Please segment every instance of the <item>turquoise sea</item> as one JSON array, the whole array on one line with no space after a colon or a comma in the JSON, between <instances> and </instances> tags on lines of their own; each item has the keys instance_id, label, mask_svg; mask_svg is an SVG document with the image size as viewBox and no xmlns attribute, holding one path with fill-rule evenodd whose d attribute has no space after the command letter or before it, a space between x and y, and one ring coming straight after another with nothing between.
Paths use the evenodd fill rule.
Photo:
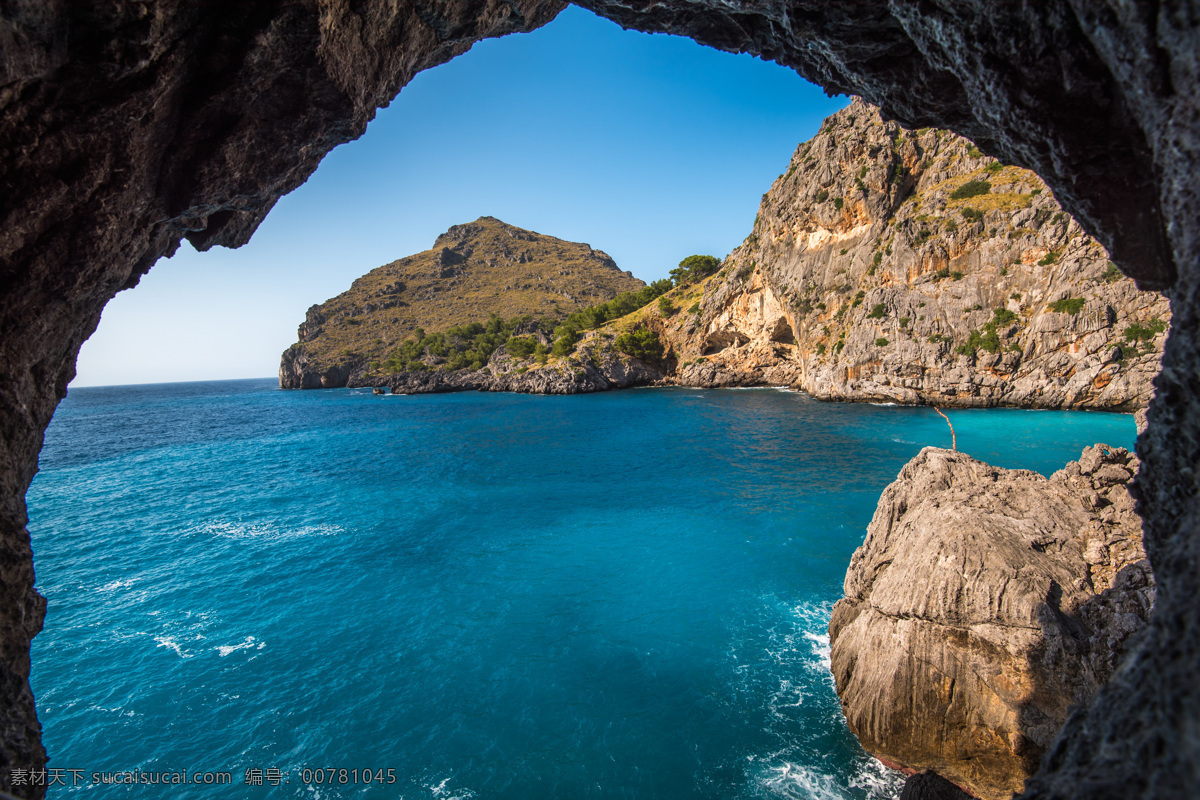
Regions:
<instances>
[{"instance_id":1,"label":"turquoise sea","mask_svg":"<svg viewBox=\"0 0 1200 800\"><path fill-rule=\"evenodd\" d=\"M39 590L50 600L46 626L33 645L33 682L51 762L66 778L49 796L333 798L879 798L895 796L899 781L863 753L843 722L828 670L827 617L882 489L923 445L949 445L947 424L930 409L822 403L785 391L649 389L570 397L478 394L379 397L362 390L283 392L270 380L72 389L48 430L40 471L28 495ZM1130 415L993 410L951 412L961 450L996 464L1051 473L1095 441L1132 448L1135 432ZM229 771L230 787L91 784L93 773Z\"/></svg>"}]
</instances>

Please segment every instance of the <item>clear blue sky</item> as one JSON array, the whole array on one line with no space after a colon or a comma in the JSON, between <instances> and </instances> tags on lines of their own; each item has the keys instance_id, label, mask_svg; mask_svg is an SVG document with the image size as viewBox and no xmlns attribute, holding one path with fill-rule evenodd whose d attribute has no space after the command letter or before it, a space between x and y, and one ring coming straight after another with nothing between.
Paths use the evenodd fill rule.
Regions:
<instances>
[{"instance_id":1,"label":"clear blue sky","mask_svg":"<svg viewBox=\"0 0 1200 800\"><path fill-rule=\"evenodd\" d=\"M158 263L136 289L122 293L108 305L96 334L82 347L75 386L275 376L281 351L291 344L306 309L345 290L354 278L392 260L424 250L449 226L487 215L549 235L591 244L646 281L660 278L692 252L726 256L749 233L762 194L785 168L796 145L814 135L824 117L849 103L847 97L831 98L786 68L744 55L720 53L683 38L630 32L574 6L537 32L485 41L446 65L421 73L371 125L363 138L333 150L306 184L280 201L246 247L197 253L185 243L175 257Z\"/></svg>"}]
</instances>

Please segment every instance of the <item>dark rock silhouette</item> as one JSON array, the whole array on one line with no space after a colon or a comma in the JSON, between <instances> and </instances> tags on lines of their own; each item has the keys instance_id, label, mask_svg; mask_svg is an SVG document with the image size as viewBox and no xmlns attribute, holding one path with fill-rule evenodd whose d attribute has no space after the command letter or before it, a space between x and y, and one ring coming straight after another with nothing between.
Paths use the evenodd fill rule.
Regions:
<instances>
[{"instance_id":1,"label":"dark rock silhouette","mask_svg":"<svg viewBox=\"0 0 1200 800\"><path fill-rule=\"evenodd\" d=\"M463 52L477 39L545 25L562 7L559 2L466 0L436 4L367 0L353 4L271 1L237 4L184 4L154 0L146 3L27 3L6 5L0 29L0 405L0 787L8 787L10 768L45 766L29 679L29 642L42 626L44 603L35 591L24 495L35 473L44 430L74 373L75 358L107 302L186 238L200 249L243 244L280 196L303 182L330 148L361 135L369 118L417 73ZM1155 615L1125 663L1087 709L1072 715L1027 787L1030 798L1191 797L1200 783L1200 696L1193 688L1200 652L1194 600L1200 593L1200 513L1196 469L1200 440L1200 228L1200 35L1193 1L1104 3L1058 0L1035 3L793 0L721 3L704 0L589 0L580 4L627 27L685 35L724 50L754 53L786 65L831 91L859 94L908 127L943 126L969 138L987 154L1038 172L1064 206L1144 288L1170 289L1173 321L1139 453L1144 462L1136 486L1158 588Z\"/></svg>"}]
</instances>

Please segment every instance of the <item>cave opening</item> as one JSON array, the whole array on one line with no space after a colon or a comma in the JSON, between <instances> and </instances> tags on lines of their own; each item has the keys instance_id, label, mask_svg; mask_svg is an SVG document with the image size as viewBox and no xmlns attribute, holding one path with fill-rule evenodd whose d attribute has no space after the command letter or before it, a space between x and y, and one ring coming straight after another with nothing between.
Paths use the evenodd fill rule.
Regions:
<instances>
[{"instance_id":1,"label":"cave opening","mask_svg":"<svg viewBox=\"0 0 1200 800\"><path fill-rule=\"evenodd\" d=\"M75 355L113 293L130 284L188 231L203 244L241 244L279 196L300 184L328 149L359 134L374 107L387 103L410 74L457 54L473 41L504 29L476 5L481 23L433 19L434 41L412 41L411 30L374 24L361 39L320 28L315 10L295 8L277 19L216 21L199 12L165 10L154 26L128 26L70 7L47 8L43 16L4 21L23 35L4 40L17 56L6 60L4 142L20 158L7 165L4 254L12 288L4 298L5 548L5 698L11 712L3 749L8 763L44 763L28 684L28 647L45 610L35 592L22 497L34 475L43 432L74 371ZM854 4L836 9L802 1L766 9L669 2L650 9L597 2L587 4L629 27L685 34L720 48L765 53L833 90L860 94L911 125L942 125L975 140L985 151L1036 170L1125 270L1150 288L1171 288L1175 319L1151 417L1139 490L1151 556L1164 578L1154 621L1130 664L1086 712L1069 723L1044 771L1027 787L1031 796L1085 797L1099 785L1117 796L1187 796L1197 783L1196 700L1189 687L1200 650L1189 615L1199 579L1194 566L1196 491L1192 456L1200 414L1194 392L1197 237L1192 211L1199 157L1194 149L1197 34L1186 9L1156 8L1135 17L1091 15L1069 4L944 10L923 4ZM213 147L199 147L183 126L178 142L163 136L161 120L130 112L151 107L147 95L170 96L175 76L194 67L209 87L234 87L216 100L246 109L250 123ZM164 31L183 34L171 65L129 57L115 73L93 68L127 42L135 50ZM311 80L318 90L289 109L256 107L252 99L264 76ZM67 49L65 32L72 24L109 34L117 48ZM200 58L197 49L231 33L235 45L273 58ZM517 4L525 16L515 26L538 27L560 8ZM418 50L414 64L389 65L378 44ZM324 16L320 24L353 23L357 8ZM1122 758L1109 759L1104 744L1115 736L1124 746ZM172 168L150 175L127 166L165 163ZM314 63L322 35L323 72L292 68ZM216 116L188 120L203 138ZM109 80L146 68L145 81ZM70 58L83 69L59 70ZM99 157L76 160L81 149ZM453 30L455 41L435 40Z\"/></svg>"}]
</instances>

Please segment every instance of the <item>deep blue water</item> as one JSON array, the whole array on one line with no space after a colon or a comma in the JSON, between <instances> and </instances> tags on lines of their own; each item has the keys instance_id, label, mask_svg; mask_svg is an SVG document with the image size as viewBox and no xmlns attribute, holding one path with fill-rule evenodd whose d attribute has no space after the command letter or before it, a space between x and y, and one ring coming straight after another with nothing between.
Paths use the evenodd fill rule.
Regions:
<instances>
[{"instance_id":1,"label":"deep blue water","mask_svg":"<svg viewBox=\"0 0 1200 800\"><path fill-rule=\"evenodd\" d=\"M39 588L50 602L45 631L35 639L33 681L52 767L85 771L229 770L235 787L84 787L52 793L153 797L664 798L877 798L895 795L896 780L863 753L843 722L828 670L827 616L882 489L923 445L950 443L946 423L929 409L819 403L799 394L769 390L640 390L572 397L467 394L379 398L366 391L283 392L261 380L72 390L56 414L28 497ZM1135 423L1125 415L1000 410L951 412L961 450L997 464L1053 472L1094 441L1132 448ZM394 769L395 784L305 787L301 769ZM287 771L287 785L246 788L246 769Z\"/></svg>"}]
</instances>

